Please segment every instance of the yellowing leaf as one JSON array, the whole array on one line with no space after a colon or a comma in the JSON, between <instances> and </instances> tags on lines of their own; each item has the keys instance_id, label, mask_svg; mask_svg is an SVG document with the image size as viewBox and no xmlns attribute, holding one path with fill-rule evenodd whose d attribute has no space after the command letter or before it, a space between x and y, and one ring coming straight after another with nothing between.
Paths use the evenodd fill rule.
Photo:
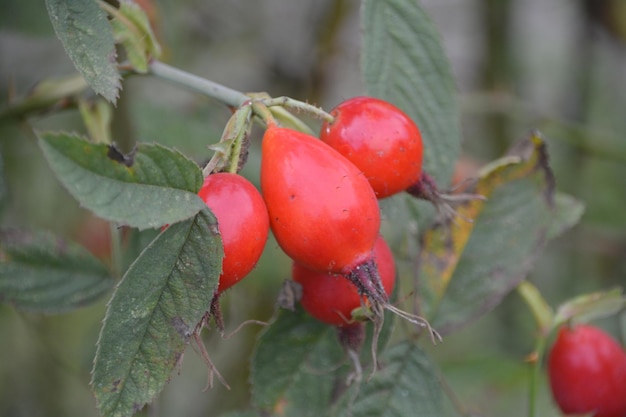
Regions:
<instances>
[{"instance_id":1,"label":"yellowing leaf","mask_svg":"<svg viewBox=\"0 0 626 417\"><path fill-rule=\"evenodd\" d=\"M537 133L515 145L508 155L485 167L481 172L473 192L485 196L487 201L473 200L458 207L456 216L449 225L436 225L424 234L419 260L418 287L420 306L425 314L440 332L447 332L468 322L493 308L512 289L523 279L540 253L547 239L548 228L554 217L554 178L547 163L548 159L545 143Z\"/></svg>"}]
</instances>

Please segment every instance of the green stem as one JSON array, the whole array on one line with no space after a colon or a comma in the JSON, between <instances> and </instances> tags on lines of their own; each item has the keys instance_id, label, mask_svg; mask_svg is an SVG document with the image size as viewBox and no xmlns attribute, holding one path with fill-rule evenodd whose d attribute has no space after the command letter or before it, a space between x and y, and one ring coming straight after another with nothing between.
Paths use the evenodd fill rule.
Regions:
<instances>
[{"instance_id":1,"label":"green stem","mask_svg":"<svg viewBox=\"0 0 626 417\"><path fill-rule=\"evenodd\" d=\"M297 112L303 112L330 123L334 122L334 117L319 107L284 96L280 97L261 100L268 107L279 106Z\"/></svg>"},{"instance_id":2,"label":"green stem","mask_svg":"<svg viewBox=\"0 0 626 417\"><path fill-rule=\"evenodd\" d=\"M219 143L210 148L215 151L213 156L203 169L203 176L206 177L216 170L222 171L225 167L229 173L237 173L241 168L244 161L240 161L243 146L247 146L246 142L249 135L251 127L252 109L252 102L248 102L237 109L228 121L224 129Z\"/></svg>"},{"instance_id":3,"label":"green stem","mask_svg":"<svg viewBox=\"0 0 626 417\"><path fill-rule=\"evenodd\" d=\"M522 281L517 288L518 293L531 311L536 321L539 332L534 351L535 355L533 367L530 378L529 395L529 417L537 417L537 398L538 384L541 373L543 359L545 352L547 340L554 324L554 313L537 288L531 283L527 281Z\"/></svg>"},{"instance_id":4,"label":"green stem","mask_svg":"<svg viewBox=\"0 0 626 417\"><path fill-rule=\"evenodd\" d=\"M554 319L554 314L551 308L545 300L538 289L534 285L528 281L524 280L518 285L517 290L518 293L531 311L540 331L541 335L544 336L549 333L553 325Z\"/></svg>"},{"instance_id":5,"label":"green stem","mask_svg":"<svg viewBox=\"0 0 626 417\"><path fill-rule=\"evenodd\" d=\"M160 78L186 87L194 91L201 93L217 100L229 106L238 108L251 98L239 91L232 89L220 84L192 74L168 65L158 60L153 60L149 66L149 73Z\"/></svg>"},{"instance_id":6,"label":"green stem","mask_svg":"<svg viewBox=\"0 0 626 417\"><path fill-rule=\"evenodd\" d=\"M238 139L235 143L235 144L232 155L231 162L229 166L228 172L234 174L238 173L240 165L239 162L240 154L241 156L242 141L239 137Z\"/></svg>"},{"instance_id":7,"label":"green stem","mask_svg":"<svg viewBox=\"0 0 626 417\"><path fill-rule=\"evenodd\" d=\"M113 273L114 277L119 280L123 276L123 271L122 240L122 236L119 229L117 225L113 223L109 223L111 240L111 258Z\"/></svg>"},{"instance_id":8,"label":"green stem","mask_svg":"<svg viewBox=\"0 0 626 417\"><path fill-rule=\"evenodd\" d=\"M252 106L245 106L237 110L242 113L237 124L236 135L232 150L228 172L233 173L237 173L242 167L242 161L240 161L242 149L250 133L251 129Z\"/></svg>"},{"instance_id":9,"label":"green stem","mask_svg":"<svg viewBox=\"0 0 626 417\"><path fill-rule=\"evenodd\" d=\"M305 123L300 119L282 107L275 106L268 108L272 114L283 126L290 127L301 132L314 136L317 134Z\"/></svg>"},{"instance_id":10,"label":"green stem","mask_svg":"<svg viewBox=\"0 0 626 417\"><path fill-rule=\"evenodd\" d=\"M539 381L541 373L543 359L545 352L547 337L544 335L540 335L537 339L535 350L536 356L532 371L531 373L529 391L529 409L528 413L529 417L537 417L537 396Z\"/></svg>"},{"instance_id":11,"label":"green stem","mask_svg":"<svg viewBox=\"0 0 626 417\"><path fill-rule=\"evenodd\" d=\"M266 105L261 101L253 101L252 106L253 114L259 117L267 126L272 125L276 125L277 122L272 113Z\"/></svg>"}]
</instances>

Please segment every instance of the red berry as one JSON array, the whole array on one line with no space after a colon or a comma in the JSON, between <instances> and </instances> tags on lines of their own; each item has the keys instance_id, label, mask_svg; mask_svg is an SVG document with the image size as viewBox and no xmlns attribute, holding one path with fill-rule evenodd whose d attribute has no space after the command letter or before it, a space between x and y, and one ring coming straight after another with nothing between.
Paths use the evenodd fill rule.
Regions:
<instances>
[{"instance_id":1,"label":"red berry","mask_svg":"<svg viewBox=\"0 0 626 417\"><path fill-rule=\"evenodd\" d=\"M222 292L244 278L254 267L262 254L269 232L269 220L265 204L259 191L246 179L239 175L228 173L216 173L206 177L198 195L207 205L216 217L224 249L224 256L218 291Z\"/></svg>"},{"instance_id":2,"label":"red berry","mask_svg":"<svg viewBox=\"0 0 626 417\"><path fill-rule=\"evenodd\" d=\"M292 278L302 285L302 296L300 303L308 313L319 320L332 325L343 326L351 324L351 314L353 310L361 306L364 301L354 285L344 276L313 271L294 262L292 272ZM392 252L383 238L379 236L374 249L374 256L386 294L391 295L395 282L395 266Z\"/></svg>"},{"instance_id":3,"label":"red berry","mask_svg":"<svg viewBox=\"0 0 626 417\"><path fill-rule=\"evenodd\" d=\"M271 229L284 252L297 262L311 269L326 272L347 274L364 262L371 260L373 248L379 232L380 222L380 213L377 200L368 182L358 168L329 146L312 136L289 129L271 125L266 131L262 142L261 185L263 196L269 212Z\"/></svg>"},{"instance_id":4,"label":"red berry","mask_svg":"<svg viewBox=\"0 0 626 417\"><path fill-rule=\"evenodd\" d=\"M626 353L612 337L603 331L590 325L580 325L572 328L566 326L560 329L556 340L549 354L548 361L548 374L554 399L562 411L567 414L576 414L595 413L593 417L626 417Z\"/></svg>"},{"instance_id":5,"label":"red berry","mask_svg":"<svg viewBox=\"0 0 626 417\"><path fill-rule=\"evenodd\" d=\"M344 101L330 112L336 118L332 123L324 122L319 138L334 148L362 170L375 192L378 198L383 198L403 191L419 180L422 169L423 147L420 131L410 117L397 107L385 101L370 97L356 97Z\"/></svg>"}]
</instances>

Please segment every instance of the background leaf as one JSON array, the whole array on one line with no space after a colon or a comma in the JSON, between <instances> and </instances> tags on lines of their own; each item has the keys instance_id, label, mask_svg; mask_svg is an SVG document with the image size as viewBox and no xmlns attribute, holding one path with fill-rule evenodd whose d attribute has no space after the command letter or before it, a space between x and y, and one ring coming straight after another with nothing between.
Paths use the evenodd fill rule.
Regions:
<instances>
[{"instance_id":1,"label":"background leaf","mask_svg":"<svg viewBox=\"0 0 626 417\"><path fill-rule=\"evenodd\" d=\"M120 2L119 10L111 7L111 12L114 17L111 23L116 39L125 49L128 60L135 71L142 73L146 73L148 69L148 61L152 58L159 58L161 49L152 30L148 17L145 12L138 4L127 2Z\"/></svg>"},{"instance_id":2,"label":"background leaf","mask_svg":"<svg viewBox=\"0 0 626 417\"><path fill-rule=\"evenodd\" d=\"M126 232L128 233L125 247L124 248L122 256L122 271L126 271L130 266L149 244L156 238L159 233L159 229L149 229L141 231L134 229L130 229Z\"/></svg>"},{"instance_id":3,"label":"background leaf","mask_svg":"<svg viewBox=\"0 0 626 417\"><path fill-rule=\"evenodd\" d=\"M486 202L475 200L457 208L457 217L448 225L433 227L424 234L422 247L419 255L418 290L420 306L435 328L442 333L446 333L471 321L490 310L525 277L544 248L550 225L554 219L554 180L547 162L548 158L543 140L534 134L532 138L519 142L508 156L491 164L483 170L474 191L488 198Z\"/></svg>"},{"instance_id":4,"label":"background leaf","mask_svg":"<svg viewBox=\"0 0 626 417\"><path fill-rule=\"evenodd\" d=\"M31 233L14 230L2 230L0 236L0 302L11 304L19 309L41 313L62 313L83 307L99 299L113 287L114 282L105 266L85 249L76 244L43 232Z\"/></svg>"},{"instance_id":5,"label":"background leaf","mask_svg":"<svg viewBox=\"0 0 626 417\"><path fill-rule=\"evenodd\" d=\"M580 295L567 301L559 306L556 312L554 320L554 325L560 325L572 319L582 323L611 316L626 308L626 297L622 293L622 288L616 288L611 290L585 294Z\"/></svg>"},{"instance_id":6,"label":"background leaf","mask_svg":"<svg viewBox=\"0 0 626 417\"><path fill-rule=\"evenodd\" d=\"M157 237L131 266L118 286L109 304L99 340L94 366L92 384L99 408L105 417L130 416L152 400L163 388L176 364L180 359L196 325L209 307L217 287L223 251L214 216L204 209L192 219L172 225Z\"/></svg>"},{"instance_id":7,"label":"background leaf","mask_svg":"<svg viewBox=\"0 0 626 417\"><path fill-rule=\"evenodd\" d=\"M341 411L338 415L342 416L365 417L365 416L388 417L422 416L437 417L442 415L442 392L436 371L429 357L417 346L409 342L403 342L389 349L380 357L381 369L377 371L369 381L363 382L353 403L343 402Z\"/></svg>"},{"instance_id":8,"label":"background leaf","mask_svg":"<svg viewBox=\"0 0 626 417\"><path fill-rule=\"evenodd\" d=\"M259 417L259 414L253 410L247 410L245 411L237 411L229 412L225 414L221 414L220 417Z\"/></svg>"},{"instance_id":9,"label":"background leaf","mask_svg":"<svg viewBox=\"0 0 626 417\"><path fill-rule=\"evenodd\" d=\"M283 416L318 416L327 414L332 394L337 366L342 363L343 353L337 341L336 333L333 327L320 322L307 315L302 309L298 308L295 313L287 310L281 310L276 319L260 336L256 347L251 366L252 401L254 405L263 411Z\"/></svg>"},{"instance_id":10,"label":"background leaf","mask_svg":"<svg viewBox=\"0 0 626 417\"><path fill-rule=\"evenodd\" d=\"M585 204L579 200L567 194L557 192L555 196L555 206L553 219L548 230L548 237L551 239L557 237L571 228L578 224L585 210Z\"/></svg>"},{"instance_id":11,"label":"background leaf","mask_svg":"<svg viewBox=\"0 0 626 417\"><path fill-rule=\"evenodd\" d=\"M139 144L133 156L134 161L119 162L120 155L112 156L112 148L104 144L92 144L77 136L62 133L56 134L46 133L40 135L39 143L52 169L63 184L82 205L104 219L142 229L159 227L165 224L172 224L192 216L206 206L196 194L202 184L202 174L198 166L179 152L170 150L159 145Z\"/></svg>"},{"instance_id":12,"label":"background leaf","mask_svg":"<svg viewBox=\"0 0 626 417\"><path fill-rule=\"evenodd\" d=\"M0 213L1 215L4 211L8 201L7 185L5 179L5 174L4 163L2 158L2 154L0 151Z\"/></svg>"},{"instance_id":13,"label":"background leaf","mask_svg":"<svg viewBox=\"0 0 626 417\"><path fill-rule=\"evenodd\" d=\"M419 126L424 142L424 168L442 186L447 186L459 153L461 138L455 88L450 66L441 44L441 40L430 18L416 0L365 0L362 4L362 29L363 35L362 68L367 94L390 101L406 112Z\"/></svg>"},{"instance_id":14,"label":"background leaf","mask_svg":"<svg viewBox=\"0 0 626 417\"><path fill-rule=\"evenodd\" d=\"M115 60L116 54L112 31L105 14L94 0L45 0L51 22L57 35L75 66L95 92L101 95L114 104L120 88L120 76L117 69Z\"/></svg>"}]
</instances>

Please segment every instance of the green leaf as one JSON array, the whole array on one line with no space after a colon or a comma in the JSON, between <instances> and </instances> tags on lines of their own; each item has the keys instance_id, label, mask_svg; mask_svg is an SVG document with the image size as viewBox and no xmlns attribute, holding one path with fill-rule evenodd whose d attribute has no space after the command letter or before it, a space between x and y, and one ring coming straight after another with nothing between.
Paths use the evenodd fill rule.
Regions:
<instances>
[{"instance_id":1,"label":"green leaf","mask_svg":"<svg viewBox=\"0 0 626 417\"><path fill-rule=\"evenodd\" d=\"M260 336L253 356L251 369L252 401L254 406L264 412L285 416L316 416L325 415L329 406L333 390L335 370L342 361L343 354L333 327L317 321L298 308L295 313L287 310L281 310L276 319Z\"/></svg>"},{"instance_id":2,"label":"green leaf","mask_svg":"<svg viewBox=\"0 0 626 417\"><path fill-rule=\"evenodd\" d=\"M615 288L615 289L580 295L560 305L557 310L554 321L554 325L557 326L572 319L578 322L588 322L597 319L611 316L626 308L626 296L622 295L622 288Z\"/></svg>"},{"instance_id":3,"label":"green leaf","mask_svg":"<svg viewBox=\"0 0 626 417\"><path fill-rule=\"evenodd\" d=\"M77 136L61 133L57 134L47 133L40 135L39 143L49 164L59 179L72 195L85 207L104 219L142 229L159 227L165 224L171 224L191 217L206 206L196 194L202 184L202 173L197 165L180 153L155 144L139 144L132 156L121 155L114 147L103 144L92 144Z\"/></svg>"},{"instance_id":4,"label":"green leaf","mask_svg":"<svg viewBox=\"0 0 626 417\"><path fill-rule=\"evenodd\" d=\"M93 142L98 143L111 144L111 125L113 117L113 108L109 103L102 99L90 100L78 99L78 107L82 120L89 135Z\"/></svg>"},{"instance_id":5,"label":"green leaf","mask_svg":"<svg viewBox=\"0 0 626 417\"><path fill-rule=\"evenodd\" d=\"M132 66L137 72L144 73L148 72L148 63L151 58L158 58L161 53L161 49L151 28L149 20L144 10L138 4L127 2L120 2L119 10L113 7L107 8L114 18L111 23L116 41L122 44L126 52L128 60Z\"/></svg>"},{"instance_id":6,"label":"green leaf","mask_svg":"<svg viewBox=\"0 0 626 417\"><path fill-rule=\"evenodd\" d=\"M22 310L41 313L62 313L86 306L96 301L113 287L114 282L105 266L86 250L79 245L43 232L31 233L14 230L1 230L0 235L0 302L11 304Z\"/></svg>"},{"instance_id":7,"label":"green leaf","mask_svg":"<svg viewBox=\"0 0 626 417\"><path fill-rule=\"evenodd\" d=\"M403 342L389 349L381 356L380 361L382 368L375 373L371 379L362 383L358 390L358 394L354 400L349 398L352 391L348 391L340 403L341 409L337 415L343 416L362 417L388 417L423 416L437 417L442 415L442 392L436 370L429 357L417 346L408 342Z\"/></svg>"},{"instance_id":8,"label":"green leaf","mask_svg":"<svg viewBox=\"0 0 626 417\"><path fill-rule=\"evenodd\" d=\"M554 218L548 230L548 237L551 239L557 237L578 224L585 210L585 206L582 202L567 194L557 192L555 196L555 203Z\"/></svg>"},{"instance_id":9,"label":"green leaf","mask_svg":"<svg viewBox=\"0 0 626 417\"><path fill-rule=\"evenodd\" d=\"M461 139L454 81L449 63L445 55L440 38L430 18L416 0L365 0L362 4L362 29L363 33L362 70L368 94L392 102L408 114L419 125L424 144L424 168L441 185L448 185L459 153Z\"/></svg>"},{"instance_id":10,"label":"green leaf","mask_svg":"<svg viewBox=\"0 0 626 417\"><path fill-rule=\"evenodd\" d=\"M175 366L179 362L196 326L209 306L218 285L223 251L215 219L206 209L192 219L171 225L154 240L131 266L117 287L109 304L98 343L92 378L93 389L102 415L106 417L130 416L149 402L162 390Z\"/></svg>"},{"instance_id":11,"label":"green leaf","mask_svg":"<svg viewBox=\"0 0 626 417\"><path fill-rule=\"evenodd\" d=\"M523 280L543 251L554 216L554 179L547 163L548 157L544 142L539 136L535 135L517 144L509 155L489 165L482 170L474 191L486 197L487 201L473 200L457 208L457 215L449 225L435 226L425 232L419 257L418 280L417 292L420 296L420 306L435 328L442 333L447 333L473 320L492 309L514 288Z\"/></svg>"},{"instance_id":12,"label":"green leaf","mask_svg":"<svg viewBox=\"0 0 626 417\"><path fill-rule=\"evenodd\" d=\"M45 0L51 22L57 35L75 66L95 92L101 95L114 104L121 88L119 73L115 63L116 54L112 31L105 14L94 0Z\"/></svg>"}]
</instances>

